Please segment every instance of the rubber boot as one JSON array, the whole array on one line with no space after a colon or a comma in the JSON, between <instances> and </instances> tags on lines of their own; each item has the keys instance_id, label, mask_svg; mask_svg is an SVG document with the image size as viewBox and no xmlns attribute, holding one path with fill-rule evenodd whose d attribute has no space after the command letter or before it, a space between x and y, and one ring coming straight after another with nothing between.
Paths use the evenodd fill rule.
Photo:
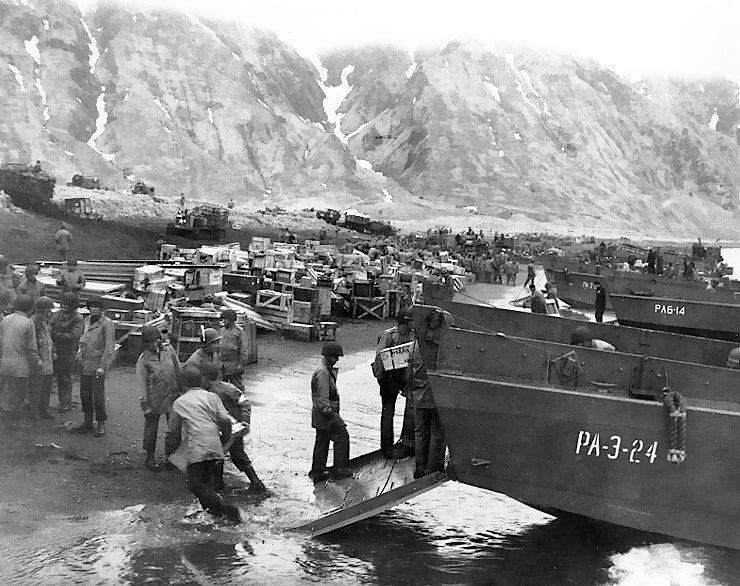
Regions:
<instances>
[{"instance_id":1,"label":"rubber boot","mask_svg":"<svg viewBox=\"0 0 740 586\"><path fill-rule=\"evenodd\" d=\"M80 425L74 428L73 431L76 433L85 434L93 432L93 413L84 413L84 422Z\"/></svg>"},{"instance_id":2,"label":"rubber boot","mask_svg":"<svg viewBox=\"0 0 740 586\"><path fill-rule=\"evenodd\" d=\"M105 426L103 422L98 422L95 430L93 435L96 437L101 437L105 435L106 433Z\"/></svg>"},{"instance_id":3,"label":"rubber boot","mask_svg":"<svg viewBox=\"0 0 740 586\"><path fill-rule=\"evenodd\" d=\"M251 492L263 493L268 491L267 490L263 482L259 478L254 468L251 465L246 467L244 471L250 481L250 486L248 490Z\"/></svg>"}]
</instances>

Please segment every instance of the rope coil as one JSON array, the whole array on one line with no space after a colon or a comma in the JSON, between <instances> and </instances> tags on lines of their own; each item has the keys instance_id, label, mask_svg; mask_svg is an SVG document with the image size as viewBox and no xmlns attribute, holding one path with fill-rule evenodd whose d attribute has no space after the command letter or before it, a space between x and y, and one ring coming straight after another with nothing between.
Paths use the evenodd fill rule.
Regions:
<instances>
[{"instance_id":1,"label":"rope coil","mask_svg":"<svg viewBox=\"0 0 740 586\"><path fill-rule=\"evenodd\" d=\"M664 390L665 394L664 400L664 404L667 410L670 439L667 460L672 463L681 463L685 461L686 457L686 400L678 391L672 391L667 386Z\"/></svg>"}]
</instances>

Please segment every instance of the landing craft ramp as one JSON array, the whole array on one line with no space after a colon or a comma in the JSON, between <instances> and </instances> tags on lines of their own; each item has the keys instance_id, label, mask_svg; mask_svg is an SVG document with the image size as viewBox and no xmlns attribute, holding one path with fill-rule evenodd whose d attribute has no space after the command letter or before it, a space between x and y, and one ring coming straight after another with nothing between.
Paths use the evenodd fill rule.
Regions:
<instances>
[{"instance_id":1,"label":"landing craft ramp","mask_svg":"<svg viewBox=\"0 0 740 586\"><path fill-rule=\"evenodd\" d=\"M321 516L292 530L309 532L313 536L319 536L378 514L445 483L448 479L444 473L436 472L415 480L413 476L415 463L411 457L400 460L385 460L381 451L377 450L350 460L350 466L353 476L345 479L323 481L314 485L315 504Z\"/></svg>"}]
</instances>

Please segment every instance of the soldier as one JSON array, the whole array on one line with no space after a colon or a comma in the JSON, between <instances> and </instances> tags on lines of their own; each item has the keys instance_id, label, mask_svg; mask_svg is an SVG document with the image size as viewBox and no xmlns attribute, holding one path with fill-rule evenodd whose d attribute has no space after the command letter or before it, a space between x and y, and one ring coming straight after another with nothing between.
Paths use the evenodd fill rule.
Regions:
<instances>
[{"instance_id":1,"label":"soldier","mask_svg":"<svg viewBox=\"0 0 740 586\"><path fill-rule=\"evenodd\" d=\"M350 477L352 474L349 468L350 441L345 422L340 415L340 399L336 383L338 370L334 367L343 353L342 345L332 342L326 342L322 349L322 365L313 373L311 381L312 411L312 427L316 430L311 469L308 476L316 483L329 477L326 467L330 442L334 443L334 476L338 479Z\"/></svg>"},{"instance_id":2,"label":"soldier","mask_svg":"<svg viewBox=\"0 0 740 586\"><path fill-rule=\"evenodd\" d=\"M209 381L206 377L204 369L206 365L213 365L221 374L221 363L217 351L221 338L216 330L212 328L207 328L203 331L202 346L193 353L185 362L185 366L191 366L197 369L203 375L203 388L208 388Z\"/></svg>"},{"instance_id":3,"label":"soldier","mask_svg":"<svg viewBox=\"0 0 740 586\"><path fill-rule=\"evenodd\" d=\"M69 250L72 237L70 232L66 228L64 223L61 223L60 230L56 231L55 238L56 245L59 257L62 261L66 260Z\"/></svg>"},{"instance_id":4,"label":"soldier","mask_svg":"<svg viewBox=\"0 0 740 586\"><path fill-rule=\"evenodd\" d=\"M89 316L85 323L85 328L80 341L79 360L81 364L80 393L82 407L84 414L84 422L75 430L80 433L89 433L93 431L93 413L97 422L94 435L98 437L105 435L105 422L107 418L105 399L105 376L112 363L115 344L114 325L112 321L102 313L102 301L96 297L88 302Z\"/></svg>"},{"instance_id":5,"label":"soldier","mask_svg":"<svg viewBox=\"0 0 740 586\"><path fill-rule=\"evenodd\" d=\"M31 373L40 371L42 364L38 352L34 325L30 318L34 311L34 300L26 294L20 294L15 301L15 311L0 322L0 376L3 380L5 386L3 396L5 414L9 420L19 416L22 405L28 393Z\"/></svg>"},{"instance_id":6,"label":"soldier","mask_svg":"<svg viewBox=\"0 0 740 586\"><path fill-rule=\"evenodd\" d=\"M62 292L71 292L77 295L79 295L84 288L86 283L85 275L78 269L78 262L72 258L66 261L66 268L61 271L60 276L57 280L57 285L61 287Z\"/></svg>"},{"instance_id":7,"label":"soldier","mask_svg":"<svg viewBox=\"0 0 740 586\"><path fill-rule=\"evenodd\" d=\"M54 417L47 412L52 388L53 368L53 345L50 328L51 310L54 304L49 297L41 296L36 303L36 311L31 318L34 325L38 351L41 362L41 368L32 374L30 381L30 404L29 419L39 419L50 420Z\"/></svg>"},{"instance_id":8,"label":"soldier","mask_svg":"<svg viewBox=\"0 0 740 586\"><path fill-rule=\"evenodd\" d=\"M607 293L601 282L598 282L597 285L595 301L595 318L597 322L602 322L604 313L606 308L606 295Z\"/></svg>"},{"instance_id":9,"label":"soldier","mask_svg":"<svg viewBox=\"0 0 740 586\"><path fill-rule=\"evenodd\" d=\"M46 295L45 286L37 280L38 268L35 264L29 264L25 269L25 280L18 286L17 293L19 294L27 294L33 299L34 303L42 296Z\"/></svg>"},{"instance_id":10,"label":"soldier","mask_svg":"<svg viewBox=\"0 0 740 586\"><path fill-rule=\"evenodd\" d=\"M236 324L236 312L231 309L226 309L220 314L224 324L220 334L219 349L219 355L222 365L222 379L236 385L239 389L244 390L242 378L248 361L249 341L244 330Z\"/></svg>"},{"instance_id":11,"label":"soldier","mask_svg":"<svg viewBox=\"0 0 740 586\"><path fill-rule=\"evenodd\" d=\"M153 471L158 470L154 457L160 417L163 413L168 421L172 404L178 396L178 378L180 374L181 366L177 354L172 346L162 344L161 335L158 329L153 326L145 326L142 330L142 338L143 350L136 363L136 372L142 394L141 405L145 420L143 443L143 448L146 454L145 467Z\"/></svg>"},{"instance_id":12,"label":"soldier","mask_svg":"<svg viewBox=\"0 0 740 586\"><path fill-rule=\"evenodd\" d=\"M8 293L8 302L11 306L16 297L14 278L14 274L12 268L9 268L9 263L3 255L0 255L0 294L4 291Z\"/></svg>"},{"instance_id":13,"label":"soldier","mask_svg":"<svg viewBox=\"0 0 740 586\"><path fill-rule=\"evenodd\" d=\"M61 310L54 314L50 321L50 328L56 356L54 360L53 369L56 375L58 392L58 411L62 413L71 410L72 388L72 370L74 366L80 339L84 330L84 320L78 311L78 298L74 293L69 292L61 294Z\"/></svg>"}]
</instances>

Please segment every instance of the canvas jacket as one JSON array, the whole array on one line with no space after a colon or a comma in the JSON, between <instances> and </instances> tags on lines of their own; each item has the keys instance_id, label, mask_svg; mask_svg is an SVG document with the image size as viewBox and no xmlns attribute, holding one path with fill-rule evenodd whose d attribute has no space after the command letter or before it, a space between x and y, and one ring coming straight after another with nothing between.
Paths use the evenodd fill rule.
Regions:
<instances>
[{"instance_id":1,"label":"canvas jacket","mask_svg":"<svg viewBox=\"0 0 740 586\"><path fill-rule=\"evenodd\" d=\"M102 314L97 322L91 324L89 317L85 321L85 328L80 341L79 361L81 365L83 375L94 375L99 367L107 371L111 365L113 359L115 344L114 323Z\"/></svg>"},{"instance_id":2,"label":"canvas jacket","mask_svg":"<svg viewBox=\"0 0 740 586\"><path fill-rule=\"evenodd\" d=\"M0 375L15 377L28 377L33 372L38 372L41 362L38 351L35 330L33 323L23 312L16 312L6 317L0 323Z\"/></svg>"}]
</instances>

